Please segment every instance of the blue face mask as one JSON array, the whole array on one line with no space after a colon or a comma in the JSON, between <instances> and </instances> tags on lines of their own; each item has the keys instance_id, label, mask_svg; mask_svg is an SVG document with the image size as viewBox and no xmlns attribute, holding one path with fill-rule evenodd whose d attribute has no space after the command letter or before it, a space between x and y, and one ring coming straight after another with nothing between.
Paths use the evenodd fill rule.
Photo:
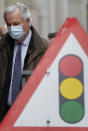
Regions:
<instances>
[{"instance_id":1,"label":"blue face mask","mask_svg":"<svg viewBox=\"0 0 88 131\"><path fill-rule=\"evenodd\" d=\"M8 26L8 33L12 38L16 40L20 40L24 37L25 33L23 30L22 25L18 25L20 26Z\"/></svg>"}]
</instances>

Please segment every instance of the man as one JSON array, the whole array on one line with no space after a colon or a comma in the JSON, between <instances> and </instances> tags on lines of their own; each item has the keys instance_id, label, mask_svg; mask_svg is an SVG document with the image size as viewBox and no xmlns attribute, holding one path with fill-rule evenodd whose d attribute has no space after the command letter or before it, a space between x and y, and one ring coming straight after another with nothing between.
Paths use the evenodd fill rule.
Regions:
<instances>
[{"instance_id":1,"label":"man","mask_svg":"<svg viewBox=\"0 0 88 131\"><path fill-rule=\"evenodd\" d=\"M34 69L41 58L46 50L48 46L46 40L42 39L34 28L31 24L31 14L29 10L25 5L20 3L16 3L15 5L10 6L5 9L4 14L4 18L7 25L8 31L8 32L0 42L0 49L4 55L2 56L3 58L3 62L1 63L4 63L2 67L3 69L2 73L1 71L3 77L2 80L2 87L0 88L2 93L1 97L0 108L0 121L1 121L15 100L21 89L21 75L23 70L34 70Z\"/></svg>"}]
</instances>

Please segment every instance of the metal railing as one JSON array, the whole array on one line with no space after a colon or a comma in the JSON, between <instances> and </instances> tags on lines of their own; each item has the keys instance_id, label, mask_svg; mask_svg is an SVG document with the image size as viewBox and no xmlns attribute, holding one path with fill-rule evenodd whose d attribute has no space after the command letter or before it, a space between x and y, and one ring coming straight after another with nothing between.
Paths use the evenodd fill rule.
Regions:
<instances>
[{"instance_id":1,"label":"metal railing","mask_svg":"<svg viewBox=\"0 0 88 131\"><path fill-rule=\"evenodd\" d=\"M30 75L31 77L31 75L33 71L34 70L23 70L22 75L22 86L23 88L26 82L29 77Z\"/></svg>"}]
</instances>

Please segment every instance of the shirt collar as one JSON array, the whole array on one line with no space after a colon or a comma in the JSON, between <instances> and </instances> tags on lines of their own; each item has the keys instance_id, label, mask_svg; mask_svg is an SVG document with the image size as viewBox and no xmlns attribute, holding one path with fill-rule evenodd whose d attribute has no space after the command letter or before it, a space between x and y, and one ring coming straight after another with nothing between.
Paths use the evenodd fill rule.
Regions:
<instances>
[{"instance_id":1,"label":"shirt collar","mask_svg":"<svg viewBox=\"0 0 88 131\"><path fill-rule=\"evenodd\" d=\"M22 45L27 46L29 43L32 35L32 31L30 29L30 31L26 38L22 43Z\"/></svg>"},{"instance_id":2,"label":"shirt collar","mask_svg":"<svg viewBox=\"0 0 88 131\"><path fill-rule=\"evenodd\" d=\"M22 45L27 46L29 45L32 34L32 33L31 29L30 31L26 38L22 43ZM15 40L15 45L17 45L17 42Z\"/></svg>"}]
</instances>

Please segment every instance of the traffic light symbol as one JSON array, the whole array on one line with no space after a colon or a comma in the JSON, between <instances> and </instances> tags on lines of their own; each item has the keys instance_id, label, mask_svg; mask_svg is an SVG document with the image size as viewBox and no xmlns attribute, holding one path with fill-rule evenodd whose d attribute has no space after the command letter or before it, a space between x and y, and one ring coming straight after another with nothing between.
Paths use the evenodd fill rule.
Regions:
<instances>
[{"instance_id":1,"label":"traffic light symbol","mask_svg":"<svg viewBox=\"0 0 88 131\"><path fill-rule=\"evenodd\" d=\"M83 78L83 64L81 60L78 56L74 55L69 55L65 56L60 60L59 65L59 99L60 115L63 120L70 123L74 123L78 122L83 118L84 114L84 95Z\"/></svg>"}]
</instances>

